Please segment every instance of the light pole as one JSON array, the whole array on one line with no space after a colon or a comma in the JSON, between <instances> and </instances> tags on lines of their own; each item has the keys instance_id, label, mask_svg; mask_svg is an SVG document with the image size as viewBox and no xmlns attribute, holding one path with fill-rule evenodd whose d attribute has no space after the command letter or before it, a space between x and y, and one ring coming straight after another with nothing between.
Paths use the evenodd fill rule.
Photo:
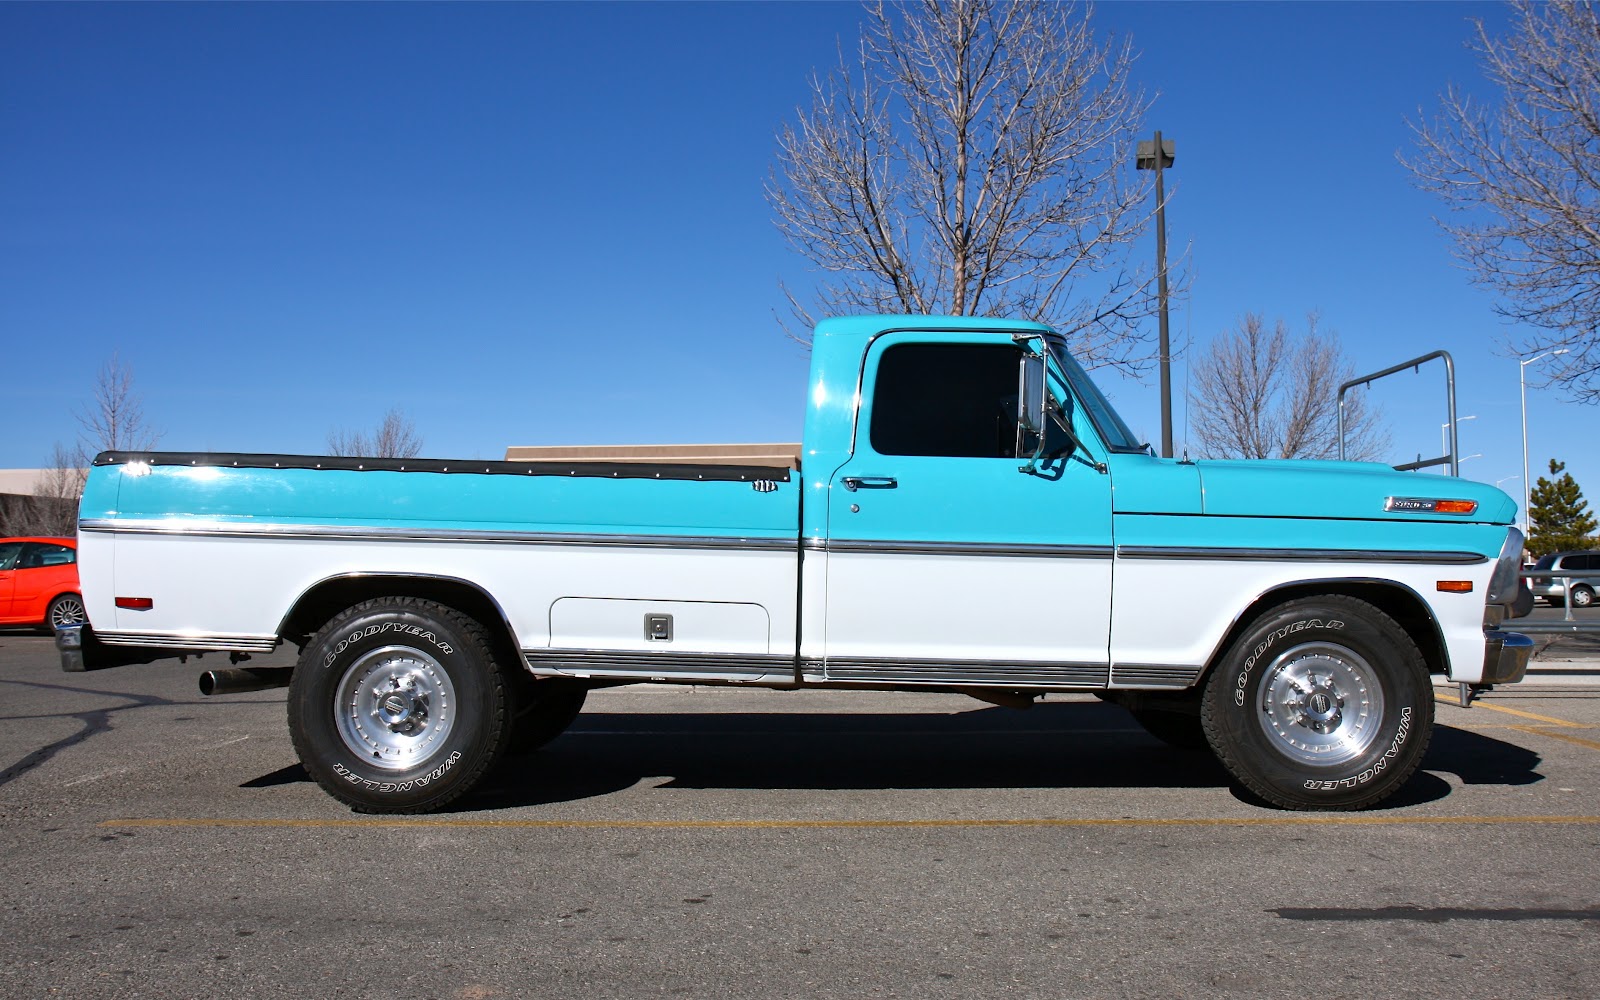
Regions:
<instances>
[{"instance_id":1,"label":"light pole","mask_svg":"<svg viewBox=\"0 0 1600 1000\"><path fill-rule=\"evenodd\" d=\"M1175 163L1175 143L1171 140L1163 140L1161 131L1156 130L1153 141L1139 141L1136 150L1136 170L1154 170L1157 205L1156 215L1157 259L1159 308L1159 358L1162 438L1161 457L1173 458L1170 364L1170 348L1168 314L1168 285L1166 259L1165 205L1163 171Z\"/></svg>"},{"instance_id":2,"label":"light pole","mask_svg":"<svg viewBox=\"0 0 1600 1000\"><path fill-rule=\"evenodd\" d=\"M1529 517L1529 506L1531 502L1531 490L1529 476L1529 461L1527 437L1526 383L1525 374L1528 365L1548 356L1554 356L1569 353L1565 348L1539 354L1519 362L1519 378L1521 393L1521 419L1523 463L1524 502L1522 506L1524 537L1531 533L1531 521Z\"/></svg>"},{"instance_id":3,"label":"light pole","mask_svg":"<svg viewBox=\"0 0 1600 1000\"><path fill-rule=\"evenodd\" d=\"M1450 444L1450 440L1448 431L1451 426L1450 422L1441 423L1441 451L1448 458L1454 460L1455 456ZM1455 422L1458 427L1461 422L1477 418L1475 414L1457 418Z\"/></svg>"}]
</instances>

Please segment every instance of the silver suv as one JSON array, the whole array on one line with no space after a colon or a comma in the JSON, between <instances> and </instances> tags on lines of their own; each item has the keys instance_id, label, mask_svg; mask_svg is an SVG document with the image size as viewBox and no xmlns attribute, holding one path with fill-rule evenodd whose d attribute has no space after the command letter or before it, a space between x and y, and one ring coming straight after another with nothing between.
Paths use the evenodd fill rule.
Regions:
<instances>
[{"instance_id":1,"label":"silver suv","mask_svg":"<svg viewBox=\"0 0 1600 1000\"><path fill-rule=\"evenodd\" d=\"M1570 598L1574 608L1584 608L1594 604L1597 590L1600 590L1600 552L1593 551L1555 553L1543 556L1533 565L1532 570L1554 572L1556 576L1531 578L1527 581L1534 596L1545 599L1554 607L1564 607L1570 587ZM1562 573L1570 573L1570 578L1563 578Z\"/></svg>"}]
</instances>

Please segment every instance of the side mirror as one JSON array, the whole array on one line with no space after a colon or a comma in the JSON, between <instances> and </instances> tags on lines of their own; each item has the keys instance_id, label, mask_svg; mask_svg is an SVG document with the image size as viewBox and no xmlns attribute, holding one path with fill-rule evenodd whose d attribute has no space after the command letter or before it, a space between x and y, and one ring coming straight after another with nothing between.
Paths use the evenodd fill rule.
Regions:
<instances>
[{"instance_id":1,"label":"side mirror","mask_svg":"<svg viewBox=\"0 0 1600 1000\"><path fill-rule=\"evenodd\" d=\"M1026 350L1020 356L1019 370L1018 409L1016 432L1016 453L1018 457L1029 456L1028 465L1021 467L1021 471L1033 471L1044 447L1047 412L1046 366L1044 355Z\"/></svg>"}]
</instances>

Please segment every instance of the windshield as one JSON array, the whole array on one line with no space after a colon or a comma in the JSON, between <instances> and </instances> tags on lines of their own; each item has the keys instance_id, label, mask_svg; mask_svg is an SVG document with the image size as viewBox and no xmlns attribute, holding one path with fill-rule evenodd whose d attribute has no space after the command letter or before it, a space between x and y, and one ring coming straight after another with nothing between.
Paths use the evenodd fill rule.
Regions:
<instances>
[{"instance_id":1,"label":"windshield","mask_svg":"<svg viewBox=\"0 0 1600 1000\"><path fill-rule=\"evenodd\" d=\"M1063 342L1051 338L1049 344L1051 357L1070 386L1074 394L1082 403L1101 437L1111 451L1121 453L1137 453L1147 451L1149 446L1138 440L1117 413L1109 401L1067 351Z\"/></svg>"}]
</instances>

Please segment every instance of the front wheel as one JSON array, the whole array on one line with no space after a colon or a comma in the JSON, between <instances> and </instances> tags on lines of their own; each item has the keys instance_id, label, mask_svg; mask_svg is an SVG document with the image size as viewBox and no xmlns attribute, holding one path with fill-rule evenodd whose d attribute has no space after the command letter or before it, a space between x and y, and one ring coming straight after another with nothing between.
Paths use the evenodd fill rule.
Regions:
<instances>
[{"instance_id":1,"label":"front wheel","mask_svg":"<svg viewBox=\"0 0 1600 1000\"><path fill-rule=\"evenodd\" d=\"M482 625L459 612L428 600L393 597L367 601L338 614L309 640L294 671L288 697L289 724L294 746L306 770L328 793L360 812L415 813L437 809L472 789L499 757L509 731L507 687Z\"/></svg>"},{"instance_id":2,"label":"front wheel","mask_svg":"<svg viewBox=\"0 0 1600 1000\"><path fill-rule=\"evenodd\" d=\"M1419 764L1432 734L1433 698L1427 667L1415 642L1391 617L1369 603L1342 595L1291 601L1260 616L1231 646L1206 683L1201 718L1208 739L1223 764L1242 785L1269 802L1286 808L1352 810L1374 805L1403 785Z\"/></svg>"}]
</instances>

